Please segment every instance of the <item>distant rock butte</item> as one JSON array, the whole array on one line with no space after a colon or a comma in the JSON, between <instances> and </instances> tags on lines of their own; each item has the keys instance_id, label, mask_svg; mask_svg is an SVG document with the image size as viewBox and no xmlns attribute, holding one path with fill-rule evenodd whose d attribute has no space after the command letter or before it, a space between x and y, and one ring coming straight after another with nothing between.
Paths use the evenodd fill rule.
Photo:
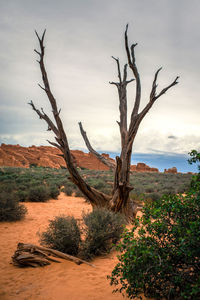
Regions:
<instances>
[{"instance_id":1,"label":"distant rock butte","mask_svg":"<svg viewBox=\"0 0 200 300\"><path fill-rule=\"evenodd\" d=\"M31 166L39 166L44 167L59 168L66 167L65 162L59 149L49 146L41 146L37 147L35 146L27 147L23 147L19 145L11 145L1 144L0 149L0 166L21 167L28 168ZM75 163L78 167L85 168L93 170L108 170L109 168L101 162L91 153L85 153L81 151L77 150L71 150L72 155ZM140 172L159 172L158 168L152 168L143 163L139 163L131 166L131 171ZM174 170L175 169L177 174L177 169L173 168L165 171L169 173L175 173ZM112 161L115 161L109 157L109 154L102 154L103 156ZM173 170L173 172L168 171Z\"/></svg>"},{"instance_id":2,"label":"distant rock butte","mask_svg":"<svg viewBox=\"0 0 200 300\"><path fill-rule=\"evenodd\" d=\"M171 167L173 168L165 169L164 168L164 173L170 173L177 174L177 168L175 167Z\"/></svg>"}]
</instances>

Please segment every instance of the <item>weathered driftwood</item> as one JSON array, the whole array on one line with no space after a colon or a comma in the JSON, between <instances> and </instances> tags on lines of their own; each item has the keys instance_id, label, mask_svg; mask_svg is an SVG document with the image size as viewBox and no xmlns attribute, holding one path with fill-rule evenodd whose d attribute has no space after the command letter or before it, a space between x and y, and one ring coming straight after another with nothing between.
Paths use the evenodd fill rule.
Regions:
<instances>
[{"instance_id":1,"label":"weathered driftwood","mask_svg":"<svg viewBox=\"0 0 200 300\"><path fill-rule=\"evenodd\" d=\"M60 263L62 261L59 261L51 257L51 256L60 258L72 261L78 265L82 263L88 264L90 266L94 267L94 265L86 261L70 255L60 252L60 251L44 247L31 244L18 243L17 249L12 257L12 262L15 266L19 266L21 267L26 266L30 266L35 267L40 266L49 265L51 261Z\"/></svg>"}]
</instances>

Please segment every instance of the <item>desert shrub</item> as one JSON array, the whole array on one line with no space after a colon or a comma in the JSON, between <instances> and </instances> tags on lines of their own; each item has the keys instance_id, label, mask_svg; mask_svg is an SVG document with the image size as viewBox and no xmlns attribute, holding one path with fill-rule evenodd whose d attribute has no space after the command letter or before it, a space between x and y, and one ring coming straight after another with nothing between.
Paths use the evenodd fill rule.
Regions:
<instances>
[{"instance_id":1,"label":"desert shrub","mask_svg":"<svg viewBox=\"0 0 200 300\"><path fill-rule=\"evenodd\" d=\"M145 201L144 200L144 196L140 194L138 194L134 192L131 191L130 196L129 194L130 200L134 201L132 202L137 202L137 203Z\"/></svg>"},{"instance_id":2,"label":"desert shrub","mask_svg":"<svg viewBox=\"0 0 200 300\"><path fill-rule=\"evenodd\" d=\"M85 197L81 191L77 188L76 190L75 188L75 197Z\"/></svg>"},{"instance_id":3,"label":"desert shrub","mask_svg":"<svg viewBox=\"0 0 200 300\"><path fill-rule=\"evenodd\" d=\"M71 196L74 190L74 188L73 187L69 185L65 185L63 189L62 190L67 196Z\"/></svg>"},{"instance_id":4,"label":"desert shrub","mask_svg":"<svg viewBox=\"0 0 200 300\"><path fill-rule=\"evenodd\" d=\"M28 200L32 202L44 202L48 200L49 198L49 189L45 186L34 186L36 187L31 187L29 191Z\"/></svg>"},{"instance_id":5,"label":"desert shrub","mask_svg":"<svg viewBox=\"0 0 200 300\"><path fill-rule=\"evenodd\" d=\"M1 192L0 195L0 221L14 221L21 220L25 215L27 211L27 210L24 205L19 204L19 202L15 194L11 193Z\"/></svg>"},{"instance_id":6,"label":"desert shrub","mask_svg":"<svg viewBox=\"0 0 200 300\"><path fill-rule=\"evenodd\" d=\"M59 189L59 187L55 185L51 185L49 188L49 194L50 198L57 199L58 196L60 192Z\"/></svg>"},{"instance_id":7,"label":"desert shrub","mask_svg":"<svg viewBox=\"0 0 200 300\"><path fill-rule=\"evenodd\" d=\"M145 192L148 193L153 193L154 192L154 188L150 186L148 186L145 188Z\"/></svg>"},{"instance_id":8,"label":"desert shrub","mask_svg":"<svg viewBox=\"0 0 200 300\"><path fill-rule=\"evenodd\" d=\"M123 234L123 239L118 248L121 253L119 256L119 262L115 267L110 277L111 285L117 285L116 291L126 293L129 298L133 299L138 297L142 292L146 297L158 299L200 299L200 239L199 235L200 231L200 194L195 185L184 197L180 195L166 195L156 201L146 201L143 211L143 217L135 220L132 230L128 230Z\"/></svg>"},{"instance_id":9,"label":"desert shrub","mask_svg":"<svg viewBox=\"0 0 200 300\"><path fill-rule=\"evenodd\" d=\"M21 189L16 192L18 198L20 202L26 202L28 199L29 195L28 191L24 190L21 190Z\"/></svg>"},{"instance_id":10,"label":"desert shrub","mask_svg":"<svg viewBox=\"0 0 200 300\"><path fill-rule=\"evenodd\" d=\"M124 225L125 221L124 217L120 214L111 212L104 208L95 209L90 213L83 214L84 227L83 230L85 237L84 241L82 243L79 255L83 258L89 260L98 255L104 254L109 252L113 245L117 243L124 229Z\"/></svg>"},{"instance_id":11,"label":"desert shrub","mask_svg":"<svg viewBox=\"0 0 200 300\"><path fill-rule=\"evenodd\" d=\"M47 231L42 233L40 239L41 243L44 245L59 251L69 254L73 255L77 255L81 238L81 233L79 227L75 218L74 217L66 216L57 216L54 220L50 220L50 223L48 228Z\"/></svg>"},{"instance_id":12,"label":"desert shrub","mask_svg":"<svg viewBox=\"0 0 200 300\"><path fill-rule=\"evenodd\" d=\"M155 193L149 193L148 196L150 198L154 201L156 201L162 196L158 193L154 192Z\"/></svg>"}]
</instances>

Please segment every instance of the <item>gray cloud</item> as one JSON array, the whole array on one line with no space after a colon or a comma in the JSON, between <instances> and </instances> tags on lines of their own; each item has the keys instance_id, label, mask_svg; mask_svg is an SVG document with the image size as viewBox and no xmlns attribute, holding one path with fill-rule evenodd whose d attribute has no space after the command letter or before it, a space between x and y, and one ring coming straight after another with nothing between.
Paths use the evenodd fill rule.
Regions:
<instances>
[{"instance_id":1,"label":"gray cloud","mask_svg":"<svg viewBox=\"0 0 200 300\"><path fill-rule=\"evenodd\" d=\"M154 72L160 65L164 67L160 75L158 90L170 83L176 75L180 75L180 84L170 91L158 101L141 126L135 143L134 150L148 152L152 145L156 148L165 151L173 150L181 153L197 147L199 142L199 100L200 88L199 84L200 38L199 28L200 24L199 14L200 2L196 0L190 2L186 0L145 0L137 1L130 0L124 1L120 0L100 1L95 0L55 1L45 0L41 1L21 0L11 1L1 0L0 25L0 66L2 71L0 75L0 125L1 141L5 140L9 143L15 141L20 144L29 145L33 143L42 144L46 143L46 125L38 119L26 102L33 100L38 107L43 107L47 113L51 113L46 97L36 84L41 81L41 77L33 50L37 45L34 29L41 33L47 27L46 44L46 61L50 82L55 95L62 110L62 115L72 148L85 148L77 124L80 120L84 122L85 128L97 149L119 150L120 144L118 128L115 121L119 119L117 91L107 83L117 79L116 67L110 55L119 56L123 64L125 61L123 35L125 24L129 21L129 36L130 42L139 42L136 51L136 58L141 77L143 90L142 107L148 101ZM133 87L129 92L129 109L133 101ZM180 140L173 138L171 132L177 132L176 137Z\"/></svg>"}]
</instances>

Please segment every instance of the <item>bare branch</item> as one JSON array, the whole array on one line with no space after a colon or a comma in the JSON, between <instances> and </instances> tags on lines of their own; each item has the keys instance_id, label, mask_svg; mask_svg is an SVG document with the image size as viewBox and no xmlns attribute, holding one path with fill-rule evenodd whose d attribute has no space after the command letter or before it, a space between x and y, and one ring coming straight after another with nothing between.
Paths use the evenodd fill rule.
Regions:
<instances>
[{"instance_id":1,"label":"bare branch","mask_svg":"<svg viewBox=\"0 0 200 300\"><path fill-rule=\"evenodd\" d=\"M179 76L177 76L173 82L168 86L161 91L156 97L155 95L155 101L157 99L164 94L172 87L177 84L178 84L178 82Z\"/></svg>"},{"instance_id":2,"label":"bare branch","mask_svg":"<svg viewBox=\"0 0 200 300\"><path fill-rule=\"evenodd\" d=\"M151 100L155 97L156 93L157 83L157 79L158 75L162 68L159 68L156 72L154 78L152 86L152 89L150 95L150 100Z\"/></svg>"},{"instance_id":3,"label":"bare branch","mask_svg":"<svg viewBox=\"0 0 200 300\"><path fill-rule=\"evenodd\" d=\"M179 79L178 75L173 82L169 85L163 89L161 91L157 96L156 93L156 89L157 85L156 83L158 74L161 69L161 67L155 74L154 80L150 96L150 100L149 101L145 107L141 112L139 115L140 122L148 112L156 100L168 91L169 89L177 84L178 84L178 77Z\"/></svg>"},{"instance_id":4,"label":"bare branch","mask_svg":"<svg viewBox=\"0 0 200 300\"><path fill-rule=\"evenodd\" d=\"M121 83L122 81L121 77L121 73L119 59L114 57L113 55L112 58L116 61L117 65L118 71L119 82Z\"/></svg>"},{"instance_id":5,"label":"bare branch","mask_svg":"<svg viewBox=\"0 0 200 300\"><path fill-rule=\"evenodd\" d=\"M35 49L34 50L40 57L41 55L42 54Z\"/></svg>"},{"instance_id":6,"label":"bare branch","mask_svg":"<svg viewBox=\"0 0 200 300\"><path fill-rule=\"evenodd\" d=\"M125 64L124 67L123 80L123 82L126 82L127 76L127 64ZM133 80L133 79L132 78L132 80Z\"/></svg>"},{"instance_id":7,"label":"bare branch","mask_svg":"<svg viewBox=\"0 0 200 300\"><path fill-rule=\"evenodd\" d=\"M125 36L125 47L127 55L128 61L129 66L131 63L131 58L128 42L128 37L127 33L128 29L128 24L126 25Z\"/></svg>"},{"instance_id":8,"label":"bare branch","mask_svg":"<svg viewBox=\"0 0 200 300\"><path fill-rule=\"evenodd\" d=\"M99 160L104 164L110 168L110 169L114 169L115 168L115 164L111 162L103 156L98 153L99 152L95 151L91 145L87 136L86 131L84 131L83 127L81 122L77 123L79 124L80 131L82 136L89 151L90 152Z\"/></svg>"},{"instance_id":9,"label":"bare branch","mask_svg":"<svg viewBox=\"0 0 200 300\"><path fill-rule=\"evenodd\" d=\"M109 202L110 196L107 195L89 186L84 180L79 173L73 162L73 158L70 151L67 137L65 132L63 126L60 116L60 110L58 111L56 99L54 97L51 91L49 83L47 74L44 63L44 42L45 30L43 33L42 38L40 38L36 30L36 35L38 39L41 53L39 63L45 90L52 108L53 115L56 123L56 128L58 132L55 132L55 129L52 124L53 124L47 115L37 110L31 100L30 104L32 107L41 118L44 119L56 134L55 138L58 144L51 144L59 148L62 152L68 168L71 177L73 182L75 183L92 205L96 205L105 206Z\"/></svg>"},{"instance_id":10,"label":"bare branch","mask_svg":"<svg viewBox=\"0 0 200 300\"><path fill-rule=\"evenodd\" d=\"M62 151L62 150L61 146L56 143L52 142L48 140L47 141L48 143L55 147L56 147Z\"/></svg>"},{"instance_id":11,"label":"bare branch","mask_svg":"<svg viewBox=\"0 0 200 300\"><path fill-rule=\"evenodd\" d=\"M140 104L141 96L141 85L140 78L135 61L135 54L134 50L137 45L138 44L132 44L129 50L128 39L128 33L127 35L128 28L128 24L127 24L125 32L125 47L127 55L128 63L131 70L132 70L135 77L136 83L136 92L133 110L132 111L130 124L129 129L130 132L133 128L134 124L134 118L138 113ZM130 51L131 48L131 53Z\"/></svg>"},{"instance_id":12,"label":"bare branch","mask_svg":"<svg viewBox=\"0 0 200 300\"><path fill-rule=\"evenodd\" d=\"M38 85L39 87L46 92L47 90L39 84Z\"/></svg>"},{"instance_id":13,"label":"bare branch","mask_svg":"<svg viewBox=\"0 0 200 300\"><path fill-rule=\"evenodd\" d=\"M31 105L32 109L37 113L40 118L41 119L45 120L47 123L49 128L51 128L51 130L57 135L55 136L59 136L59 132L57 127L56 126L51 120L48 116L48 115L45 114L43 109L41 107L41 111L35 107L35 106L32 100L31 101L31 102L27 104Z\"/></svg>"},{"instance_id":14,"label":"bare branch","mask_svg":"<svg viewBox=\"0 0 200 300\"><path fill-rule=\"evenodd\" d=\"M117 87L118 88L120 84L116 82L109 82L109 84L116 85Z\"/></svg>"}]
</instances>

